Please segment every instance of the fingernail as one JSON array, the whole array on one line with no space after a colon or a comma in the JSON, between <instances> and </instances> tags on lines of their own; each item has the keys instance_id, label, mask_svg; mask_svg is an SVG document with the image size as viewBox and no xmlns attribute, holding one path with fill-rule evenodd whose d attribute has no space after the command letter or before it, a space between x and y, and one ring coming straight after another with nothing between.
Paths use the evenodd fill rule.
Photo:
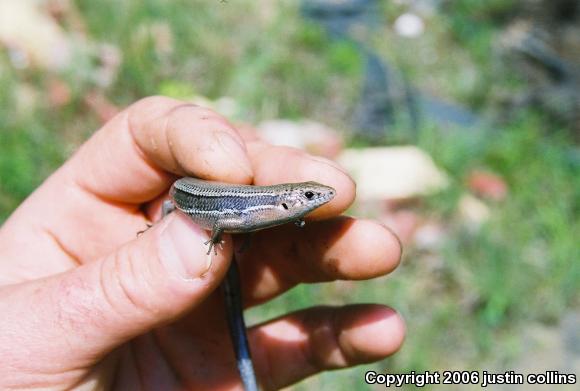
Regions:
<instances>
[{"instance_id":1,"label":"fingernail","mask_svg":"<svg viewBox=\"0 0 580 391\"><path fill-rule=\"evenodd\" d=\"M207 240L207 234L200 227L196 225L186 216L180 213L173 213L167 217L166 226L160 236L160 260L169 273L181 279L194 279L202 277L208 271L211 266L211 260L208 261L206 253L207 249L203 242Z\"/></svg>"}]
</instances>

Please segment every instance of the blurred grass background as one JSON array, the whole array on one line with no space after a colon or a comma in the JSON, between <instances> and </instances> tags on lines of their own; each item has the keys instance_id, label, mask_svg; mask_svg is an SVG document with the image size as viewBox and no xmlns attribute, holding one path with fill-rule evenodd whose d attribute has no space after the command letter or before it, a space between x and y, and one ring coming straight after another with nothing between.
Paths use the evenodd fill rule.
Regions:
<instances>
[{"instance_id":1,"label":"blurred grass background","mask_svg":"<svg viewBox=\"0 0 580 391\"><path fill-rule=\"evenodd\" d=\"M401 352L381 363L323 375L296 386L300 389L366 389L362 382L365 369L399 372L453 369L509 368L524 352L522 333L530 324L556 325L570 311L579 311L580 260L579 255L580 221L579 217L580 173L577 150L569 130L538 111L523 109L503 119L500 131L490 129L478 134L467 129L453 133L429 123L411 132L402 125L393 131L392 143L414 143L426 150L451 178L451 185L443 192L423 200L422 213L446 222L446 239L436 251L407 248L402 266L389 277L358 284L342 282L299 287L262 308L250 310L250 319L257 321L316 304L338 304L360 302L382 302L399 310L407 321L408 337ZM98 92L120 108L148 95L162 94L183 98L199 95L212 99L231 96L239 105L233 120L252 123L271 118L311 118L348 132L361 86L363 65L352 45L329 40L321 28L301 18L298 1L181 1L147 0L101 1L75 0L76 17L59 21L69 33L81 35L86 42L105 44L122 54L116 74L110 82L102 83L94 76L102 65L87 46L73 57L72 66L58 72L16 65L8 50L0 50L0 223L100 125L102 119L86 104L86 96ZM502 17L516 2L461 0L430 16L428 33L413 41L396 36L386 23L372 43L375 50L404 69L406 76L416 85L463 104L483 115L493 115L501 104L498 96L517 93L526 81L498 62L494 48L502 29ZM492 217L477 231L467 230L456 214L459 197L465 192L467 172L475 168L486 168L502 176L509 187L509 197L492 205ZM71 93L65 104L56 105L49 95L55 79L64 80ZM403 2L383 2L380 11L389 23L404 10Z\"/></svg>"}]
</instances>

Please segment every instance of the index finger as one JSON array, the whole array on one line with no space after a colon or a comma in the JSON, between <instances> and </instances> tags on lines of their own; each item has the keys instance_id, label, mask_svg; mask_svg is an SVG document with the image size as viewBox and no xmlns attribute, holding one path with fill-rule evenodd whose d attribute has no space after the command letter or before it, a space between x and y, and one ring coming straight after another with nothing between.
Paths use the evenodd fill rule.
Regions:
<instances>
[{"instance_id":1,"label":"index finger","mask_svg":"<svg viewBox=\"0 0 580 391\"><path fill-rule=\"evenodd\" d=\"M118 202L141 203L150 200L164 191L175 178L171 173L181 176L189 175L207 179L238 183L250 183L253 176L245 145L235 128L222 117L211 110L165 97L151 97L137 102L108 123L89 140L68 164L69 174L82 188L104 199Z\"/></svg>"}]
</instances>

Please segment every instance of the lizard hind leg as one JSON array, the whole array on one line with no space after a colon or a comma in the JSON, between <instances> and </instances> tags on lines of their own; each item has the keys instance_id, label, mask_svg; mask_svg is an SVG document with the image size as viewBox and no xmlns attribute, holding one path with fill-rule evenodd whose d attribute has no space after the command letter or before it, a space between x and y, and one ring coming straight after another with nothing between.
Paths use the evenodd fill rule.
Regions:
<instances>
[{"instance_id":1,"label":"lizard hind leg","mask_svg":"<svg viewBox=\"0 0 580 391\"><path fill-rule=\"evenodd\" d=\"M221 228L216 224L214 224L214 226L212 230L211 238L205 242L203 244L208 245L208 250L207 255L211 254L212 247L216 256L217 254L217 250L214 246L219 245L222 249L224 241L221 238L221 234L223 233L223 229Z\"/></svg>"}]
</instances>

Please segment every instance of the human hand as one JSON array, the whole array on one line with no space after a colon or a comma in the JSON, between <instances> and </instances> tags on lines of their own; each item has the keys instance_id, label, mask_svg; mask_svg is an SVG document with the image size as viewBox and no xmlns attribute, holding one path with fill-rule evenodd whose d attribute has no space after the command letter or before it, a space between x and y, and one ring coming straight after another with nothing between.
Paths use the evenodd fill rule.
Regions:
<instances>
[{"instance_id":1,"label":"human hand","mask_svg":"<svg viewBox=\"0 0 580 391\"><path fill-rule=\"evenodd\" d=\"M303 282L370 279L391 272L398 264L401 250L397 239L385 228L373 222L338 216L354 201L354 183L335 163L289 148L268 145L258 140L244 140L232 125L212 111L167 98L153 97L136 103L110 121L79 149L76 154L42 184L13 214L0 229L0 388L51 389L78 388L231 390L241 388L225 318L225 310L218 287L227 270L232 256L232 239L224 234L225 245L208 267L205 244L209 235L180 213L172 213L137 238L135 234L160 216L160 205L172 181L183 174L221 182L267 184L313 180L336 188L336 199L312 213L312 220L302 230L291 224L253 234L251 246L239 258L245 306L258 305ZM343 307L316 307L294 313L248 329L250 344L259 381L265 389L277 389L326 369L339 368L380 359L398 350L405 334L402 320L392 309L379 305L352 305Z\"/></svg>"}]
</instances>

